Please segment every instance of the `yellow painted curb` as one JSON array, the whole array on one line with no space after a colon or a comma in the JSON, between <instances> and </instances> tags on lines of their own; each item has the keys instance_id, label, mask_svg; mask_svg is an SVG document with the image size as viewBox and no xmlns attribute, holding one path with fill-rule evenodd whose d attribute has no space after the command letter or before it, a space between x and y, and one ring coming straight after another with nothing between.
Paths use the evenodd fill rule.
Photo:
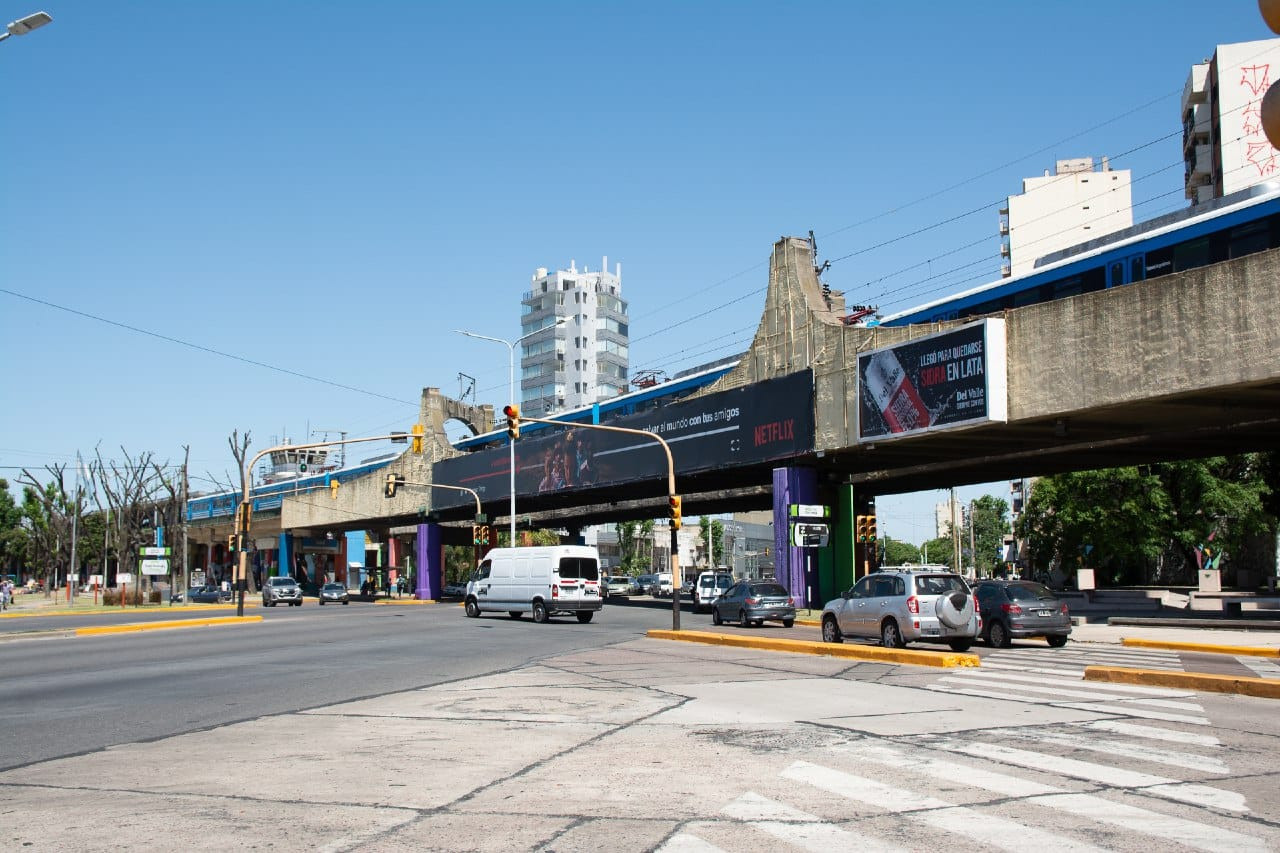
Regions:
<instances>
[{"instance_id":1,"label":"yellow painted curb","mask_svg":"<svg viewBox=\"0 0 1280 853\"><path fill-rule=\"evenodd\" d=\"M162 621L149 623L136 623L127 625L90 627L75 629L75 636L86 636L156 630L162 630L239 624L263 621L263 617L259 615L240 617L211 617L198 619Z\"/></svg>"},{"instance_id":2,"label":"yellow painted curb","mask_svg":"<svg viewBox=\"0 0 1280 853\"><path fill-rule=\"evenodd\" d=\"M869 660L881 662L945 668L980 666L980 658L974 654L950 652L942 653L916 650L894 649L858 644L834 644L821 642L760 637L692 631L649 630L647 636L652 638L726 646Z\"/></svg>"},{"instance_id":3,"label":"yellow painted curb","mask_svg":"<svg viewBox=\"0 0 1280 853\"><path fill-rule=\"evenodd\" d=\"M1151 640L1131 638L1122 638L1122 644L1126 646L1231 655L1271 657L1280 657L1280 649L1276 648L1218 645L1184 642Z\"/></svg>"},{"instance_id":4,"label":"yellow painted curb","mask_svg":"<svg viewBox=\"0 0 1280 853\"><path fill-rule=\"evenodd\" d=\"M92 608L74 609L55 609L42 611L0 612L0 618L7 619L34 618L64 616L78 616L115 615L123 613L140 613L189 612L236 609L236 603L208 604L176 605L171 608L169 605L151 605L144 607L97 606ZM258 606L258 602L246 600L245 607Z\"/></svg>"},{"instance_id":5,"label":"yellow painted curb","mask_svg":"<svg viewBox=\"0 0 1280 853\"><path fill-rule=\"evenodd\" d=\"M814 627L820 627L822 622L815 620L797 619L795 624L803 626Z\"/></svg>"},{"instance_id":6,"label":"yellow painted curb","mask_svg":"<svg viewBox=\"0 0 1280 853\"><path fill-rule=\"evenodd\" d=\"M1280 680L1251 677L1138 669L1115 667L1087 666L1084 673L1084 680L1156 686L1212 692L1249 695L1264 698L1280 699Z\"/></svg>"},{"instance_id":7,"label":"yellow painted curb","mask_svg":"<svg viewBox=\"0 0 1280 853\"><path fill-rule=\"evenodd\" d=\"M391 600L381 600L373 602L376 605L412 605L433 604L438 603L434 600L428 599L423 600L411 599L393 599Z\"/></svg>"}]
</instances>

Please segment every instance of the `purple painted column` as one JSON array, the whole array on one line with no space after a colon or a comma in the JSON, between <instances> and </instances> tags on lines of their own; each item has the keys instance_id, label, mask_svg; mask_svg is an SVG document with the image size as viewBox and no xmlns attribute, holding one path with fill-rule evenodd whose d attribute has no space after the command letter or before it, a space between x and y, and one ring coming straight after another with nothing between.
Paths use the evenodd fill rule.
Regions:
<instances>
[{"instance_id":1,"label":"purple painted column","mask_svg":"<svg viewBox=\"0 0 1280 853\"><path fill-rule=\"evenodd\" d=\"M417 528L417 584L415 596L418 600L438 600L442 592L442 566L443 552L440 526L435 524L419 524Z\"/></svg>"},{"instance_id":2,"label":"purple painted column","mask_svg":"<svg viewBox=\"0 0 1280 853\"><path fill-rule=\"evenodd\" d=\"M776 559L775 564L776 579L806 608L821 607L823 602L815 600L819 594L816 559L813 550L792 546L790 539L789 504L818 504L817 472L811 468L787 467L773 469L773 515Z\"/></svg>"}]
</instances>

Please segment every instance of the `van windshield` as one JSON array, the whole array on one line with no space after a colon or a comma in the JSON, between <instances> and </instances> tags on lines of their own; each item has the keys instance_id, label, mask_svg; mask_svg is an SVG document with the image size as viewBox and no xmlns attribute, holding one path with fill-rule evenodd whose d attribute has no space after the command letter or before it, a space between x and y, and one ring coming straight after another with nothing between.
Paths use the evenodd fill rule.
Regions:
<instances>
[{"instance_id":1,"label":"van windshield","mask_svg":"<svg viewBox=\"0 0 1280 853\"><path fill-rule=\"evenodd\" d=\"M559 574L562 579L578 579L592 581L597 581L599 577L598 563L595 559L587 558L564 557L560 559Z\"/></svg>"}]
</instances>

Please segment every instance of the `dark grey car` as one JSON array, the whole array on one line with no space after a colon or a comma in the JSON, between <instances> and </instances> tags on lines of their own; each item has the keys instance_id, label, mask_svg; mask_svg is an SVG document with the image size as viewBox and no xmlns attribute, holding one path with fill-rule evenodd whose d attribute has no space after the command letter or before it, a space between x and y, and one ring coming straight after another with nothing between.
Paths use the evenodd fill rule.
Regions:
<instances>
[{"instance_id":1,"label":"dark grey car","mask_svg":"<svg viewBox=\"0 0 1280 853\"><path fill-rule=\"evenodd\" d=\"M1051 647L1061 647L1067 643L1071 630L1071 621L1068 607L1052 590L1038 582L1022 580L984 580L975 587L984 627L984 640L991 646L1008 648L1013 638L1045 637Z\"/></svg>"},{"instance_id":2,"label":"dark grey car","mask_svg":"<svg viewBox=\"0 0 1280 853\"><path fill-rule=\"evenodd\" d=\"M744 627L763 625L764 620L781 621L784 627L789 628L793 626L796 614L794 600L786 589L777 583L766 582L738 581L711 603L713 625L721 625L725 621L737 621Z\"/></svg>"}]
</instances>

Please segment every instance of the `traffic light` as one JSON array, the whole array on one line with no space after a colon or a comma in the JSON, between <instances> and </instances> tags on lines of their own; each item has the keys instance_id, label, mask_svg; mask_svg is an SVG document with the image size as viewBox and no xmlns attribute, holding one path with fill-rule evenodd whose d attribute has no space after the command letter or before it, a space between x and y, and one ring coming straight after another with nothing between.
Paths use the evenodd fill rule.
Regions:
<instances>
[{"instance_id":1,"label":"traffic light","mask_svg":"<svg viewBox=\"0 0 1280 853\"><path fill-rule=\"evenodd\" d=\"M856 541L864 543L868 541L868 517L863 515L856 516Z\"/></svg>"},{"instance_id":2,"label":"traffic light","mask_svg":"<svg viewBox=\"0 0 1280 853\"><path fill-rule=\"evenodd\" d=\"M390 498L394 497L398 487L404 485L405 481L404 475L390 473L387 475L384 493L385 497Z\"/></svg>"},{"instance_id":3,"label":"traffic light","mask_svg":"<svg viewBox=\"0 0 1280 853\"><path fill-rule=\"evenodd\" d=\"M337 499L340 483L338 479L331 474L325 474L325 485L330 489L332 498L336 500Z\"/></svg>"},{"instance_id":4,"label":"traffic light","mask_svg":"<svg viewBox=\"0 0 1280 853\"><path fill-rule=\"evenodd\" d=\"M477 545L481 544L481 525L472 525L473 537L473 545Z\"/></svg>"},{"instance_id":5,"label":"traffic light","mask_svg":"<svg viewBox=\"0 0 1280 853\"><path fill-rule=\"evenodd\" d=\"M421 423L412 425L412 452L420 455L423 451L423 445L424 427Z\"/></svg>"},{"instance_id":6,"label":"traffic light","mask_svg":"<svg viewBox=\"0 0 1280 853\"><path fill-rule=\"evenodd\" d=\"M672 526L676 529L680 529L682 525L682 497L674 494L669 497L669 515Z\"/></svg>"},{"instance_id":7,"label":"traffic light","mask_svg":"<svg viewBox=\"0 0 1280 853\"><path fill-rule=\"evenodd\" d=\"M490 542L490 529L489 525L480 525L480 545L488 545Z\"/></svg>"},{"instance_id":8,"label":"traffic light","mask_svg":"<svg viewBox=\"0 0 1280 853\"><path fill-rule=\"evenodd\" d=\"M870 515L865 517L866 518L867 534L867 542L874 543L877 541L877 534L876 515Z\"/></svg>"},{"instance_id":9,"label":"traffic light","mask_svg":"<svg viewBox=\"0 0 1280 853\"><path fill-rule=\"evenodd\" d=\"M236 534L229 534L227 538L227 553L231 554L236 552Z\"/></svg>"},{"instance_id":10,"label":"traffic light","mask_svg":"<svg viewBox=\"0 0 1280 853\"><path fill-rule=\"evenodd\" d=\"M507 419L507 429L509 437L513 440L518 439L520 434L520 414L519 409L515 404L510 404L504 407L503 412Z\"/></svg>"}]
</instances>

